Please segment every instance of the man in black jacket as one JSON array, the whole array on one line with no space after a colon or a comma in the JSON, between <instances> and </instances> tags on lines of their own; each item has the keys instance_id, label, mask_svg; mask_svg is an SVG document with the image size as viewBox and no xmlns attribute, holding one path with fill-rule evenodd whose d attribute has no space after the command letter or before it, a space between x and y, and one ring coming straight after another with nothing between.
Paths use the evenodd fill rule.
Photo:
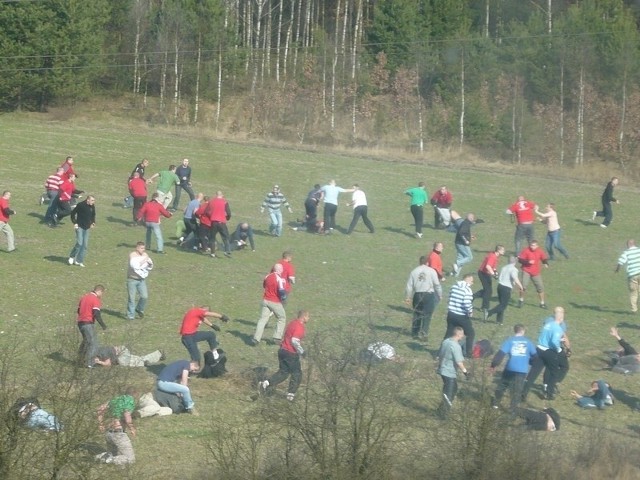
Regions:
<instances>
[{"instance_id":1,"label":"man in black jacket","mask_svg":"<svg viewBox=\"0 0 640 480\"><path fill-rule=\"evenodd\" d=\"M594 211L592 216L592 220L595 220L595 218L601 216L605 217L604 220L600 226L603 228L607 228L610 224L612 220L613 216L613 212L611 204L613 202L619 205L619 201L613 196L614 187L618 185L619 181L618 177L613 177L608 183L602 195L601 199L603 207L601 211Z\"/></svg>"},{"instance_id":2,"label":"man in black jacket","mask_svg":"<svg viewBox=\"0 0 640 480\"><path fill-rule=\"evenodd\" d=\"M89 238L89 230L95 226L95 197L89 194L86 199L75 206L71 213L71 219L74 225L76 242L69 255L68 261L69 265L76 265L81 267L85 266L83 262L86 254Z\"/></svg>"}]
</instances>

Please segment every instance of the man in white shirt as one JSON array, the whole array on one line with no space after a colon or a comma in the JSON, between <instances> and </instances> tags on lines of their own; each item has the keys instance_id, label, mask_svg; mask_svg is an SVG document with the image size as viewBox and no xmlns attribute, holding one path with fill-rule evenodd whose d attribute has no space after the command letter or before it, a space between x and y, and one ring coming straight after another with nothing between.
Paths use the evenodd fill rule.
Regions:
<instances>
[{"instance_id":1,"label":"man in white shirt","mask_svg":"<svg viewBox=\"0 0 640 480\"><path fill-rule=\"evenodd\" d=\"M134 320L136 312L140 318L144 318L144 311L148 297L148 292L146 284L146 278L153 267L153 263L146 251L145 242L138 242L134 251L130 253L129 260L127 278L128 299L127 316L128 320ZM136 305L136 293L139 297Z\"/></svg>"},{"instance_id":2,"label":"man in white shirt","mask_svg":"<svg viewBox=\"0 0 640 480\"><path fill-rule=\"evenodd\" d=\"M346 204L349 206L353 206L353 218L347 232L348 235L351 234L361 216L365 225L369 230L370 233L374 233L374 227L367 215L368 206L367 205L367 201L365 193L361 190L357 184L354 184L352 188L352 201Z\"/></svg>"},{"instance_id":3,"label":"man in white shirt","mask_svg":"<svg viewBox=\"0 0 640 480\"><path fill-rule=\"evenodd\" d=\"M336 181L332 179L328 184L321 187L320 191L322 192L324 203L324 232L329 235L335 227L335 217L337 212L338 202L338 197L340 193L350 193L354 191L351 189L345 189L336 185Z\"/></svg>"},{"instance_id":4,"label":"man in white shirt","mask_svg":"<svg viewBox=\"0 0 640 480\"><path fill-rule=\"evenodd\" d=\"M554 247L567 259L569 259L569 255L565 248L562 245L560 240L561 232L561 228L559 224L557 212L553 203L547 204L545 212L540 212L536 204L535 214L536 213L540 220L547 225L547 233L545 245L550 260L554 260Z\"/></svg>"}]
</instances>

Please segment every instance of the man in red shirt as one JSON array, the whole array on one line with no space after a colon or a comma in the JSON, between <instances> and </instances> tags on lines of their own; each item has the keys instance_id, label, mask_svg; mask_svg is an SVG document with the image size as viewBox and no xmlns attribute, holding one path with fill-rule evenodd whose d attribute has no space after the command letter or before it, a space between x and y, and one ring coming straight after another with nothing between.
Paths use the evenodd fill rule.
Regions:
<instances>
[{"instance_id":1,"label":"man in red shirt","mask_svg":"<svg viewBox=\"0 0 640 480\"><path fill-rule=\"evenodd\" d=\"M62 167L58 167L55 173L49 175L45 181L44 185L45 189L45 193L41 195L40 202L41 206L47 199L50 205L54 200L57 196L59 192L59 187L63 180L64 170Z\"/></svg>"},{"instance_id":2,"label":"man in red shirt","mask_svg":"<svg viewBox=\"0 0 640 480\"><path fill-rule=\"evenodd\" d=\"M156 253L160 254L164 254L164 248L162 232L160 228L160 217L161 215L169 219L172 215L158 200L159 196L157 192L152 195L151 201L145 203L140 209L136 217L137 222L144 219L146 226L146 236L145 245L146 249L150 249L152 232L155 235L157 244L157 249Z\"/></svg>"},{"instance_id":3,"label":"man in red shirt","mask_svg":"<svg viewBox=\"0 0 640 480\"><path fill-rule=\"evenodd\" d=\"M515 243L515 253L520 252L523 240L526 239L528 243L532 242L534 235L534 231L533 227L535 220L535 211L537 207L535 203L525 199L525 196L519 196L516 202L507 209L506 213L510 215L514 215L516 220Z\"/></svg>"},{"instance_id":4,"label":"man in red shirt","mask_svg":"<svg viewBox=\"0 0 640 480\"><path fill-rule=\"evenodd\" d=\"M208 320L208 317L218 318L225 323L229 321L229 316L212 311L208 306L190 308L186 313L183 318L180 330L181 339L183 344L188 351L192 361L200 363L200 352L196 343L203 341L207 342L211 351L215 350L218 344L215 334L212 332L198 331L200 324L204 323L214 330L219 331L220 327Z\"/></svg>"},{"instance_id":5,"label":"man in red shirt","mask_svg":"<svg viewBox=\"0 0 640 480\"><path fill-rule=\"evenodd\" d=\"M129 180L128 185L130 195L133 199L133 221L135 225L137 222L137 215L147 199L147 185L145 180L141 177L139 172L135 171L131 179Z\"/></svg>"},{"instance_id":6,"label":"man in red shirt","mask_svg":"<svg viewBox=\"0 0 640 480\"><path fill-rule=\"evenodd\" d=\"M69 156L68 155L62 165L58 168L63 168L63 179L70 179L71 175L72 175L77 178L77 175L73 168L74 162L74 161L73 157Z\"/></svg>"},{"instance_id":7,"label":"man in red shirt","mask_svg":"<svg viewBox=\"0 0 640 480\"><path fill-rule=\"evenodd\" d=\"M529 283L531 281L534 285L538 294L541 308L546 309L544 290L541 274L542 264L548 269L548 258L544 250L539 248L537 240L532 240L529 244L529 246L520 252L518 259L522 267L522 284L523 288L520 292L520 296L518 305L519 309L524 303L524 294Z\"/></svg>"},{"instance_id":8,"label":"man in red shirt","mask_svg":"<svg viewBox=\"0 0 640 480\"><path fill-rule=\"evenodd\" d=\"M220 233L224 248L224 253L225 257L230 258L231 254L227 222L231 217L231 213L229 205L221 191L216 191L216 197L210 201L211 238L212 251L211 256L216 258L215 251L215 241L217 233Z\"/></svg>"},{"instance_id":9,"label":"man in red shirt","mask_svg":"<svg viewBox=\"0 0 640 480\"><path fill-rule=\"evenodd\" d=\"M437 272L438 278L441 282L445 280L445 276L443 270L443 264L441 256L443 249L443 242L435 242L432 251L428 254L427 259L426 265L432 268Z\"/></svg>"},{"instance_id":10,"label":"man in red shirt","mask_svg":"<svg viewBox=\"0 0 640 480\"><path fill-rule=\"evenodd\" d=\"M301 309L298 313L298 317L287 325L278 355L279 365L278 371L267 380L259 382L260 393L271 394L277 385L291 376L288 389L286 396L287 400L293 401L297 390L301 382L302 372L300 361L300 357L305 356L305 351L301 344L305 334L305 327L310 317L309 312Z\"/></svg>"},{"instance_id":11,"label":"man in red shirt","mask_svg":"<svg viewBox=\"0 0 640 480\"><path fill-rule=\"evenodd\" d=\"M107 328L101 317L101 298L105 290L104 285L96 285L92 291L86 294L80 299L77 311L77 324L82 336L82 340L77 357L82 360L88 368L93 368L99 344L94 327L96 320L105 331Z\"/></svg>"},{"instance_id":12,"label":"man in red shirt","mask_svg":"<svg viewBox=\"0 0 640 480\"><path fill-rule=\"evenodd\" d=\"M288 297L292 289L292 285L295 284L295 268L292 263L292 252L287 250L283 252L282 257L277 263L281 265L283 269L282 277L285 281L285 289Z\"/></svg>"},{"instance_id":13,"label":"man in red shirt","mask_svg":"<svg viewBox=\"0 0 640 480\"><path fill-rule=\"evenodd\" d=\"M11 252L15 250L15 243L13 231L9 224L10 215L14 215L17 213L10 208L9 201L11 197L11 192L7 190L2 193L4 194L0 198L0 231L4 233L7 239L7 251Z\"/></svg>"},{"instance_id":14,"label":"man in red shirt","mask_svg":"<svg viewBox=\"0 0 640 480\"><path fill-rule=\"evenodd\" d=\"M251 341L251 345L255 346L259 344L262 338L263 333L271 315L275 315L277 322L273 337L273 342L281 342L286 320L286 314L281 300L286 297L286 282L283 276L283 268L281 264L277 262L273 267L271 272L264 278L263 283L264 290L261 308L261 315L258 321L254 335Z\"/></svg>"},{"instance_id":15,"label":"man in red shirt","mask_svg":"<svg viewBox=\"0 0 640 480\"><path fill-rule=\"evenodd\" d=\"M199 207L195 210L194 215L199 220L198 229L198 236L200 244L200 248L207 254L211 253L210 243L211 233L211 224L210 213L211 209L209 196L205 196L202 201Z\"/></svg>"},{"instance_id":16,"label":"man in red shirt","mask_svg":"<svg viewBox=\"0 0 640 480\"><path fill-rule=\"evenodd\" d=\"M431 198L430 201L434 209L434 224L435 228L445 228L449 226L451 222L451 215L450 211L453 199L452 194L448 191L447 187L443 185L437 190Z\"/></svg>"},{"instance_id":17,"label":"man in red shirt","mask_svg":"<svg viewBox=\"0 0 640 480\"><path fill-rule=\"evenodd\" d=\"M487 254L479 268L478 275L480 281L482 285L482 289L474 293L474 298L482 298L482 308L484 321L486 321L488 317L488 312L490 305L490 301L492 294L492 278L498 278L498 267L499 257L505 253L505 248L501 245L496 245L494 251Z\"/></svg>"},{"instance_id":18,"label":"man in red shirt","mask_svg":"<svg viewBox=\"0 0 640 480\"><path fill-rule=\"evenodd\" d=\"M54 204L50 218L46 218L49 214L49 209L44 217L49 221L49 226L54 227L58 224L61 219L71 214L72 210L71 202L74 196L83 193L75 188L75 175L71 174L68 178L63 177L63 180L59 187L59 192L56 200Z\"/></svg>"}]
</instances>

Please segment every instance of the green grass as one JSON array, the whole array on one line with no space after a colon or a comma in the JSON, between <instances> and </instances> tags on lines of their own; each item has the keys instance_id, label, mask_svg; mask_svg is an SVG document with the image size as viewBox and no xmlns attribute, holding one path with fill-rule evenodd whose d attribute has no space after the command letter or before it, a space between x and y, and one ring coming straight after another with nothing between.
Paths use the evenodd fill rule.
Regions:
<instances>
[{"instance_id":1,"label":"green grass","mask_svg":"<svg viewBox=\"0 0 640 480\"><path fill-rule=\"evenodd\" d=\"M391 342L414 370L419 380L406 386L406 395L426 411L412 410L419 422L435 422L430 411L437 406L441 383L433 371L432 356L445 330L446 303L439 305L431 326L431 342L426 349L414 344L409 336L410 316L402 307L404 285L419 256L428 252L435 239L445 241L444 261L449 267L454 257L453 234L427 229L422 240L411 239L412 220L403 190L424 179L430 191L445 183L454 194L454 208L460 212L473 211L486 222L475 227L474 260L466 270L475 271L485 253L501 242L512 251L514 226L504 212L520 193L542 205L555 201L563 228L563 242L572 259L554 262L543 274L549 306L564 305L574 352L570 371L556 405L565 419L560 435L577 439L596 425L637 443L634 407L638 393L637 378L602 372L604 350L616 347L608 326L620 325L623 337L639 345L637 317L630 315L624 273L612 273L626 239L635 236L637 192L621 181L613 226L605 231L588 221L607 179L594 185L546 177L476 170L437 164L409 164L386 159L341 155L222 142L194 132L86 120L48 121L47 117L13 114L0 117L0 188L13 191L12 206L18 213L12 220L18 251L11 255L0 253L3 280L0 301L0 349L17 344L26 368L16 370L19 394L38 392L37 380L59 362L46 356L55 351L69 357L68 339L80 341L75 329L75 310L79 297L99 282L108 286L103 302L108 330L100 333L101 344L128 344L135 353L164 347L170 360L188 357L177 333L183 313L193 305L207 304L232 318L218 338L228 354L231 374L223 379L191 382L201 417L179 416L139 421L139 437L135 441L139 473L145 478L173 478L182 470L192 479L202 471L203 463L194 464L193 456L201 455L213 421L253 416L256 405L246 399L253 391L246 372L259 365L277 368L276 347L249 348L246 344L258 318L262 278L285 249L293 249L298 278L286 312L291 320L299 308L309 309L313 318L307 330L350 338L352 321L371 324L369 337ZM233 259L214 259L175 250L173 236L181 214L163 222L167 256L152 255L156 266L149 278L150 298L145 319L129 323L123 320L126 300L125 281L127 254L144 235L144 229L126 226L132 212L121 208L127 177L134 164L145 157L150 159L149 174L187 157L192 161L194 189L209 195L221 188L232 207L231 228L244 219L258 231L256 252L236 252ZM354 234L325 237L286 230L282 238L266 237L267 215L258 212L263 197L277 182L294 207L294 214L284 213L285 224L304 216L303 200L311 186L333 178L346 188L356 181L366 193L376 233L370 236L361 223ZM75 156L79 188L96 196L98 217L83 270L65 263L74 239L69 219L61 228L50 229L38 222L45 209L36 204L44 180L68 154ZM524 309L509 308L504 327L476 321L477 339L490 338L497 348L515 323L524 323L534 341L543 318L552 312L539 310L535 296L529 291ZM579 410L568 396L569 389L585 390L591 380L604 376L624 400L605 412ZM143 369L118 373L145 391L152 390L154 374ZM336 222L346 229L352 216L343 194ZM158 461L159 454L179 450L192 452L171 456L170 466ZM537 226L535 235L544 242L543 226ZM544 405L532 395L532 405Z\"/></svg>"}]
</instances>

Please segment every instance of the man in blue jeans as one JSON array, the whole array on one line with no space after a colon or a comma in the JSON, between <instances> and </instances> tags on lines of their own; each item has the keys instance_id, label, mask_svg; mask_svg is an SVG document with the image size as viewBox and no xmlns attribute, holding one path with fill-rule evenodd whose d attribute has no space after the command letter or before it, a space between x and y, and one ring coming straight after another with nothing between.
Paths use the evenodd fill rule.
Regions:
<instances>
[{"instance_id":1,"label":"man in blue jeans","mask_svg":"<svg viewBox=\"0 0 640 480\"><path fill-rule=\"evenodd\" d=\"M146 279L153 267L153 261L146 252L145 242L137 242L136 248L129 256L129 260L127 278L128 304L127 305L127 316L128 320L134 320L136 312L140 318L144 318L144 312L148 297L148 291L146 283ZM136 294L139 298L136 304Z\"/></svg>"},{"instance_id":2,"label":"man in blue jeans","mask_svg":"<svg viewBox=\"0 0 640 480\"><path fill-rule=\"evenodd\" d=\"M74 225L76 241L74 246L70 252L68 260L69 265L76 265L84 268L84 260L88 246L90 230L95 226L96 215L95 208L95 197L89 194L86 199L75 206L71 213L70 217Z\"/></svg>"},{"instance_id":3,"label":"man in blue jeans","mask_svg":"<svg viewBox=\"0 0 640 480\"><path fill-rule=\"evenodd\" d=\"M186 411L187 412L196 416L198 415L194 408L194 402L192 399L190 390L188 386L188 378L190 372L197 372L199 368L198 362L185 360L179 360L166 366L159 374L157 380L157 387L159 391L172 394L180 394Z\"/></svg>"}]
</instances>

